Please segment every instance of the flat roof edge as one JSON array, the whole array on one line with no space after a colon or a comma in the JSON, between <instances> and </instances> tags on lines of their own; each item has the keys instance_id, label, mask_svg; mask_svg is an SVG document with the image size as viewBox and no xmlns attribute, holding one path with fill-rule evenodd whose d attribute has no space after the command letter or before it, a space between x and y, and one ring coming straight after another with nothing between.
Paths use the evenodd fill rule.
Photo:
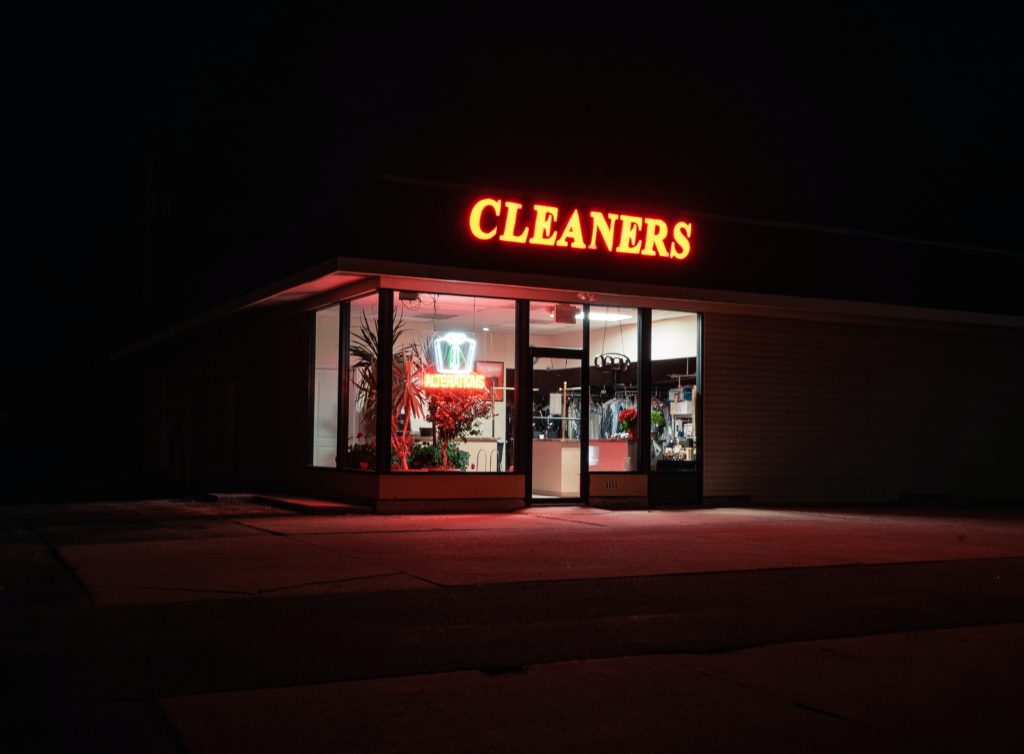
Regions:
<instances>
[{"instance_id":1,"label":"flat roof edge","mask_svg":"<svg viewBox=\"0 0 1024 754\"><path fill-rule=\"evenodd\" d=\"M115 361L147 349L159 343L251 307L286 290L340 271L337 266L339 258L332 258L283 278L181 321L118 351L111 355L110 360Z\"/></svg>"}]
</instances>

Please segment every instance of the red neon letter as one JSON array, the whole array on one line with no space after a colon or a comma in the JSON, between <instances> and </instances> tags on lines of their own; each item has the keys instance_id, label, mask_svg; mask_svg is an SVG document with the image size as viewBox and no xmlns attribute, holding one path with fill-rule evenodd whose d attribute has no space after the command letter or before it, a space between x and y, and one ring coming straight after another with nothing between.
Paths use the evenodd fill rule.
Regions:
<instances>
[{"instance_id":1,"label":"red neon letter","mask_svg":"<svg viewBox=\"0 0 1024 754\"><path fill-rule=\"evenodd\" d=\"M523 205L515 202L505 201L506 213L506 219L503 231L498 240L509 242L525 244L529 232L529 228L524 228L521 234L515 235L515 226L519 211Z\"/></svg>"},{"instance_id":2,"label":"red neon letter","mask_svg":"<svg viewBox=\"0 0 1024 754\"><path fill-rule=\"evenodd\" d=\"M647 218L643 219L647 226L647 230L642 255L654 256L656 251L658 256L663 257L670 257L669 252L664 242L668 234L668 228L666 223L660 219Z\"/></svg>"},{"instance_id":3,"label":"red neon letter","mask_svg":"<svg viewBox=\"0 0 1024 754\"><path fill-rule=\"evenodd\" d=\"M644 218L626 215L621 215L621 219L622 225L621 229L620 242L616 250L617 252L635 254L639 253L641 249L641 245L637 235Z\"/></svg>"},{"instance_id":4,"label":"red neon letter","mask_svg":"<svg viewBox=\"0 0 1024 754\"><path fill-rule=\"evenodd\" d=\"M476 202L471 210L469 218L469 227L473 236L481 240L487 240L493 238L497 233L497 218L500 214L501 208L501 200L485 198ZM481 219L484 208L490 208L494 210L495 216L495 225L493 229L489 231L483 231L481 224Z\"/></svg>"},{"instance_id":5,"label":"red neon letter","mask_svg":"<svg viewBox=\"0 0 1024 754\"><path fill-rule=\"evenodd\" d=\"M536 204L533 207L535 214L534 232L529 243L539 245L554 246L556 242L556 234L552 232L552 223L558 218L558 207Z\"/></svg>"},{"instance_id":6,"label":"red neon letter","mask_svg":"<svg viewBox=\"0 0 1024 754\"><path fill-rule=\"evenodd\" d=\"M673 241L670 245L671 258L676 259L684 259L689 255L691 246L689 238L692 232L692 223L682 222L676 222L673 228ZM685 229L685 236L683 232Z\"/></svg>"},{"instance_id":7,"label":"red neon letter","mask_svg":"<svg viewBox=\"0 0 1024 754\"><path fill-rule=\"evenodd\" d=\"M615 225L619 217L616 213L608 213L608 220L601 212L591 211L590 215L593 223L592 227L591 240L588 248L593 250L597 248L596 241L598 232L600 232L606 251L613 251Z\"/></svg>"},{"instance_id":8,"label":"red neon letter","mask_svg":"<svg viewBox=\"0 0 1024 754\"><path fill-rule=\"evenodd\" d=\"M575 249L585 249L586 246L583 240L583 233L578 209L574 209L557 244L559 247L566 247L570 246Z\"/></svg>"}]
</instances>

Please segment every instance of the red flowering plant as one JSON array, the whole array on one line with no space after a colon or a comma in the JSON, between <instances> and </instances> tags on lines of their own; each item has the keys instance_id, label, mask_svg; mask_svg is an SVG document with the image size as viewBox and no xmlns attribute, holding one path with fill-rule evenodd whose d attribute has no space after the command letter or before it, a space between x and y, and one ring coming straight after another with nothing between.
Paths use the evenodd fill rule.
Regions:
<instances>
[{"instance_id":1,"label":"red flowering plant","mask_svg":"<svg viewBox=\"0 0 1024 754\"><path fill-rule=\"evenodd\" d=\"M638 411L634 408L627 408L619 412L618 419L619 423L618 428L620 432L628 432L630 439L634 439L636 434L636 424L638 416Z\"/></svg>"},{"instance_id":2,"label":"red flowering plant","mask_svg":"<svg viewBox=\"0 0 1024 754\"><path fill-rule=\"evenodd\" d=\"M447 469L451 468L448 452L449 443L461 440L481 432L473 427L476 420L493 416L493 406L488 390L441 389L429 391L427 417L436 427L437 439L442 455L442 468Z\"/></svg>"}]
</instances>

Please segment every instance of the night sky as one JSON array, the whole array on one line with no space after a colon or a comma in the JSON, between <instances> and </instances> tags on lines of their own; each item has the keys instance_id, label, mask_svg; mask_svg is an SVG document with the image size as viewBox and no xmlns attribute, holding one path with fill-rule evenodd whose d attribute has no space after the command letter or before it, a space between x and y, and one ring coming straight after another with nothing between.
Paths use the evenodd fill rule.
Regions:
<instances>
[{"instance_id":1,"label":"night sky","mask_svg":"<svg viewBox=\"0 0 1024 754\"><path fill-rule=\"evenodd\" d=\"M357 21L338 9L299 14L280 9L196 12L173 6L134 14L33 11L11 23L16 45L15 132L16 241L9 250L4 319L13 366L5 373L5 423L26 389L55 370L94 365L174 312L197 281L222 274L226 264L243 262L248 250L383 173L653 203L692 211L821 225L1022 252L1021 57L1016 25L1009 17L898 13L858 9L788 16L701 11L666 17L650 12L587 20L515 10L409 17Z\"/></svg>"}]
</instances>

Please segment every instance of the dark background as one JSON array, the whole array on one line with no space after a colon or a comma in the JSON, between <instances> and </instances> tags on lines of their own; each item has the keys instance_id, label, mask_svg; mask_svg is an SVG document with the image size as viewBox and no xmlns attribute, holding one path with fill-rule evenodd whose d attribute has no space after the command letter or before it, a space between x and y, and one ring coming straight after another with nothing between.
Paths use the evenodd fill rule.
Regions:
<instances>
[{"instance_id":1,"label":"dark background","mask_svg":"<svg viewBox=\"0 0 1024 754\"><path fill-rule=\"evenodd\" d=\"M668 17L654 10L624 6L619 13L557 17L549 10L512 9L358 20L340 9L191 10L178 5L126 13L41 9L12 17L15 212L5 261L8 283L3 312L6 349L0 409L5 459L22 478L99 466L90 448L105 430L108 355L215 299L219 283L272 238L324 212L380 174L589 196L736 217L824 226L939 242L958 251L966 267L998 250L1016 259L1022 250L1021 59L1015 25L1009 16L901 12L862 6L805 13L687 10ZM974 300L985 298L985 280L972 280Z\"/></svg>"}]
</instances>

